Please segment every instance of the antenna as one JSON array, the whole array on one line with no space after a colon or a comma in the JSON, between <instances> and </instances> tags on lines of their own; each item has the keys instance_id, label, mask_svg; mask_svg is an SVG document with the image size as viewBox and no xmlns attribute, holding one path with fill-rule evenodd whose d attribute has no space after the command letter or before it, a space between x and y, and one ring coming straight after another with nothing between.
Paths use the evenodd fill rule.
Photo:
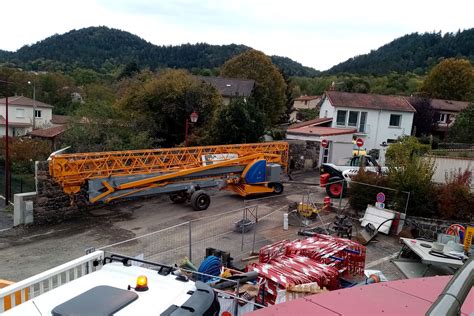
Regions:
<instances>
[{"instance_id":1,"label":"antenna","mask_svg":"<svg viewBox=\"0 0 474 316\"><path fill-rule=\"evenodd\" d=\"M32 302L35 307L40 315L42 316L42 313L41 312L34 301L32 299Z\"/></svg>"}]
</instances>

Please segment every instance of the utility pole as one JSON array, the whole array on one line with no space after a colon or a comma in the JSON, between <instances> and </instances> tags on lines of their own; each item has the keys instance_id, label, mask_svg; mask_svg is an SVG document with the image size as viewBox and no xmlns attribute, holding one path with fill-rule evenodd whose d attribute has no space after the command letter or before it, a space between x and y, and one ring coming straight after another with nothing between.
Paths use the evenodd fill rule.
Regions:
<instances>
[{"instance_id":1,"label":"utility pole","mask_svg":"<svg viewBox=\"0 0 474 316\"><path fill-rule=\"evenodd\" d=\"M33 114L32 129L35 130L36 124L35 125L36 117L36 102L35 81L31 82L32 81L28 81L29 86L30 85L33 85Z\"/></svg>"},{"instance_id":2,"label":"utility pole","mask_svg":"<svg viewBox=\"0 0 474 316\"><path fill-rule=\"evenodd\" d=\"M5 101L6 109L5 118L6 122L5 126L5 193L4 191L5 197L5 206L8 206L10 195L10 172L9 163L10 165L9 158L9 129L8 100L8 96L9 92L8 85L11 82L0 80L0 82L5 84L6 86L6 96Z\"/></svg>"}]
</instances>

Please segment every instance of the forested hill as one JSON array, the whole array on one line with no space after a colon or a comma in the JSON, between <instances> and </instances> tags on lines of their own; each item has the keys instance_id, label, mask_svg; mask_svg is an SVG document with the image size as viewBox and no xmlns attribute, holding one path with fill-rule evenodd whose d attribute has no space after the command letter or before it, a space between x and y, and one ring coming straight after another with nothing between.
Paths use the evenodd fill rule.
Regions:
<instances>
[{"instance_id":1,"label":"forested hill","mask_svg":"<svg viewBox=\"0 0 474 316\"><path fill-rule=\"evenodd\" d=\"M406 72L424 73L431 67L438 63L440 58L460 57L467 58L474 62L474 28L468 30L460 31L456 33L446 33L444 36L440 33L427 33L421 34L415 33L403 36L365 55L357 56L335 66L328 70L326 74L349 73L365 75L369 74L382 75L391 72L405 73Z\"/></svg>"},{"instance_id":2,"label":"forested hill","mask_svg":"<svg viewBox=\"0 0 474 316\"><path fill-rule=\"evenodd\" d=\"M251 48L246 46L233 44L227 45L212 45L204 43L178 45L180 46L157 46L146 41L137 36L127 32L106 27L91 27L77 30L60 35L54 35L30 46L25 46L14 52L0 51L0 63L8 62L25 69L42 70L60 70L67 71L77 67L93 69L100 72L109 72L124 65L134 62L141 68L148 67L152 69L167 67L173 68L200 69L212 69L220 66L230 58ZM315 70L302 65L286 57L273 56L273 61L278 66L289 76L313 76L319 73Z\"/></svg>"}]
</instances>

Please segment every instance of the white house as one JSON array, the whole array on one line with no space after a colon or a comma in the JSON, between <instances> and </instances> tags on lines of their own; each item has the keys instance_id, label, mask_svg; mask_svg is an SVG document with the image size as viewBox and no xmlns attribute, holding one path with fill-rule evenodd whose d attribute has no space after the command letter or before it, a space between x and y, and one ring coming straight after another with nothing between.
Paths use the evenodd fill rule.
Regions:
<instances>
[{"instance_id":1,"label":"white house","mask_svg":"<svg viewBox=\"0 0 474 316\"><path fill-rule=\"evenodd\" d=\"M390 143L394 141L399 137L405 135L411 135L415 110L405 97L369 94L353 93L334 91L327 91L323 97L320 112L320 118L333 118L331 125L334 128L346 129L351 128L356 129L353 135L354 138L361 138L365 141L363 148L367 150L376 149L380 149L383 142Z\"/></svg>"},{"instance_id":2,"label":"white house","mask_svg":"<svg viewBox=\"0 0 474 316\"><path fill-rule=\"evenodd\" d=\"M14 96L8 98L8 116L9 130L8 132L10 136L22 136L33 130L33 119L35 124L35 128L43 128L51 126L52 112L53 106L22 96ZM6 133L6 98L0 98L0 136L4 136Z\"/></svg>"}]
</instances>

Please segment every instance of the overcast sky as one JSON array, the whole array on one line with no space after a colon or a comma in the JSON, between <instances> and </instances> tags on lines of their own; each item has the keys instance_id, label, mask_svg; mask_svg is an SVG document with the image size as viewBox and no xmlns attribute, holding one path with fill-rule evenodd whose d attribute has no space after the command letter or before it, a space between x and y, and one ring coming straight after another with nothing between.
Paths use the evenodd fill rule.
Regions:
<instances>
[{"instance_id":1,"label":"overcast sky","mask_svg":"<svg viewBox=\"0 0 474 316\"><path fill-rule=\"evenodd\" d=\"M305 65L324 70L351 57L369 52L407 33L441 31L445 33L474 27L474 0L429 1L421 0L327 0L321 1L309 0L149 0L4 0L0 2L1 17L0 49L14 51L25 45L32 44L54 34L62 34L71 30L92 26L107 26L131 32L154 44L163 45L203 42L214 44L226 44L235 43L247 45L271 55L287 56Z\"/></svg>"}]
</instances>

